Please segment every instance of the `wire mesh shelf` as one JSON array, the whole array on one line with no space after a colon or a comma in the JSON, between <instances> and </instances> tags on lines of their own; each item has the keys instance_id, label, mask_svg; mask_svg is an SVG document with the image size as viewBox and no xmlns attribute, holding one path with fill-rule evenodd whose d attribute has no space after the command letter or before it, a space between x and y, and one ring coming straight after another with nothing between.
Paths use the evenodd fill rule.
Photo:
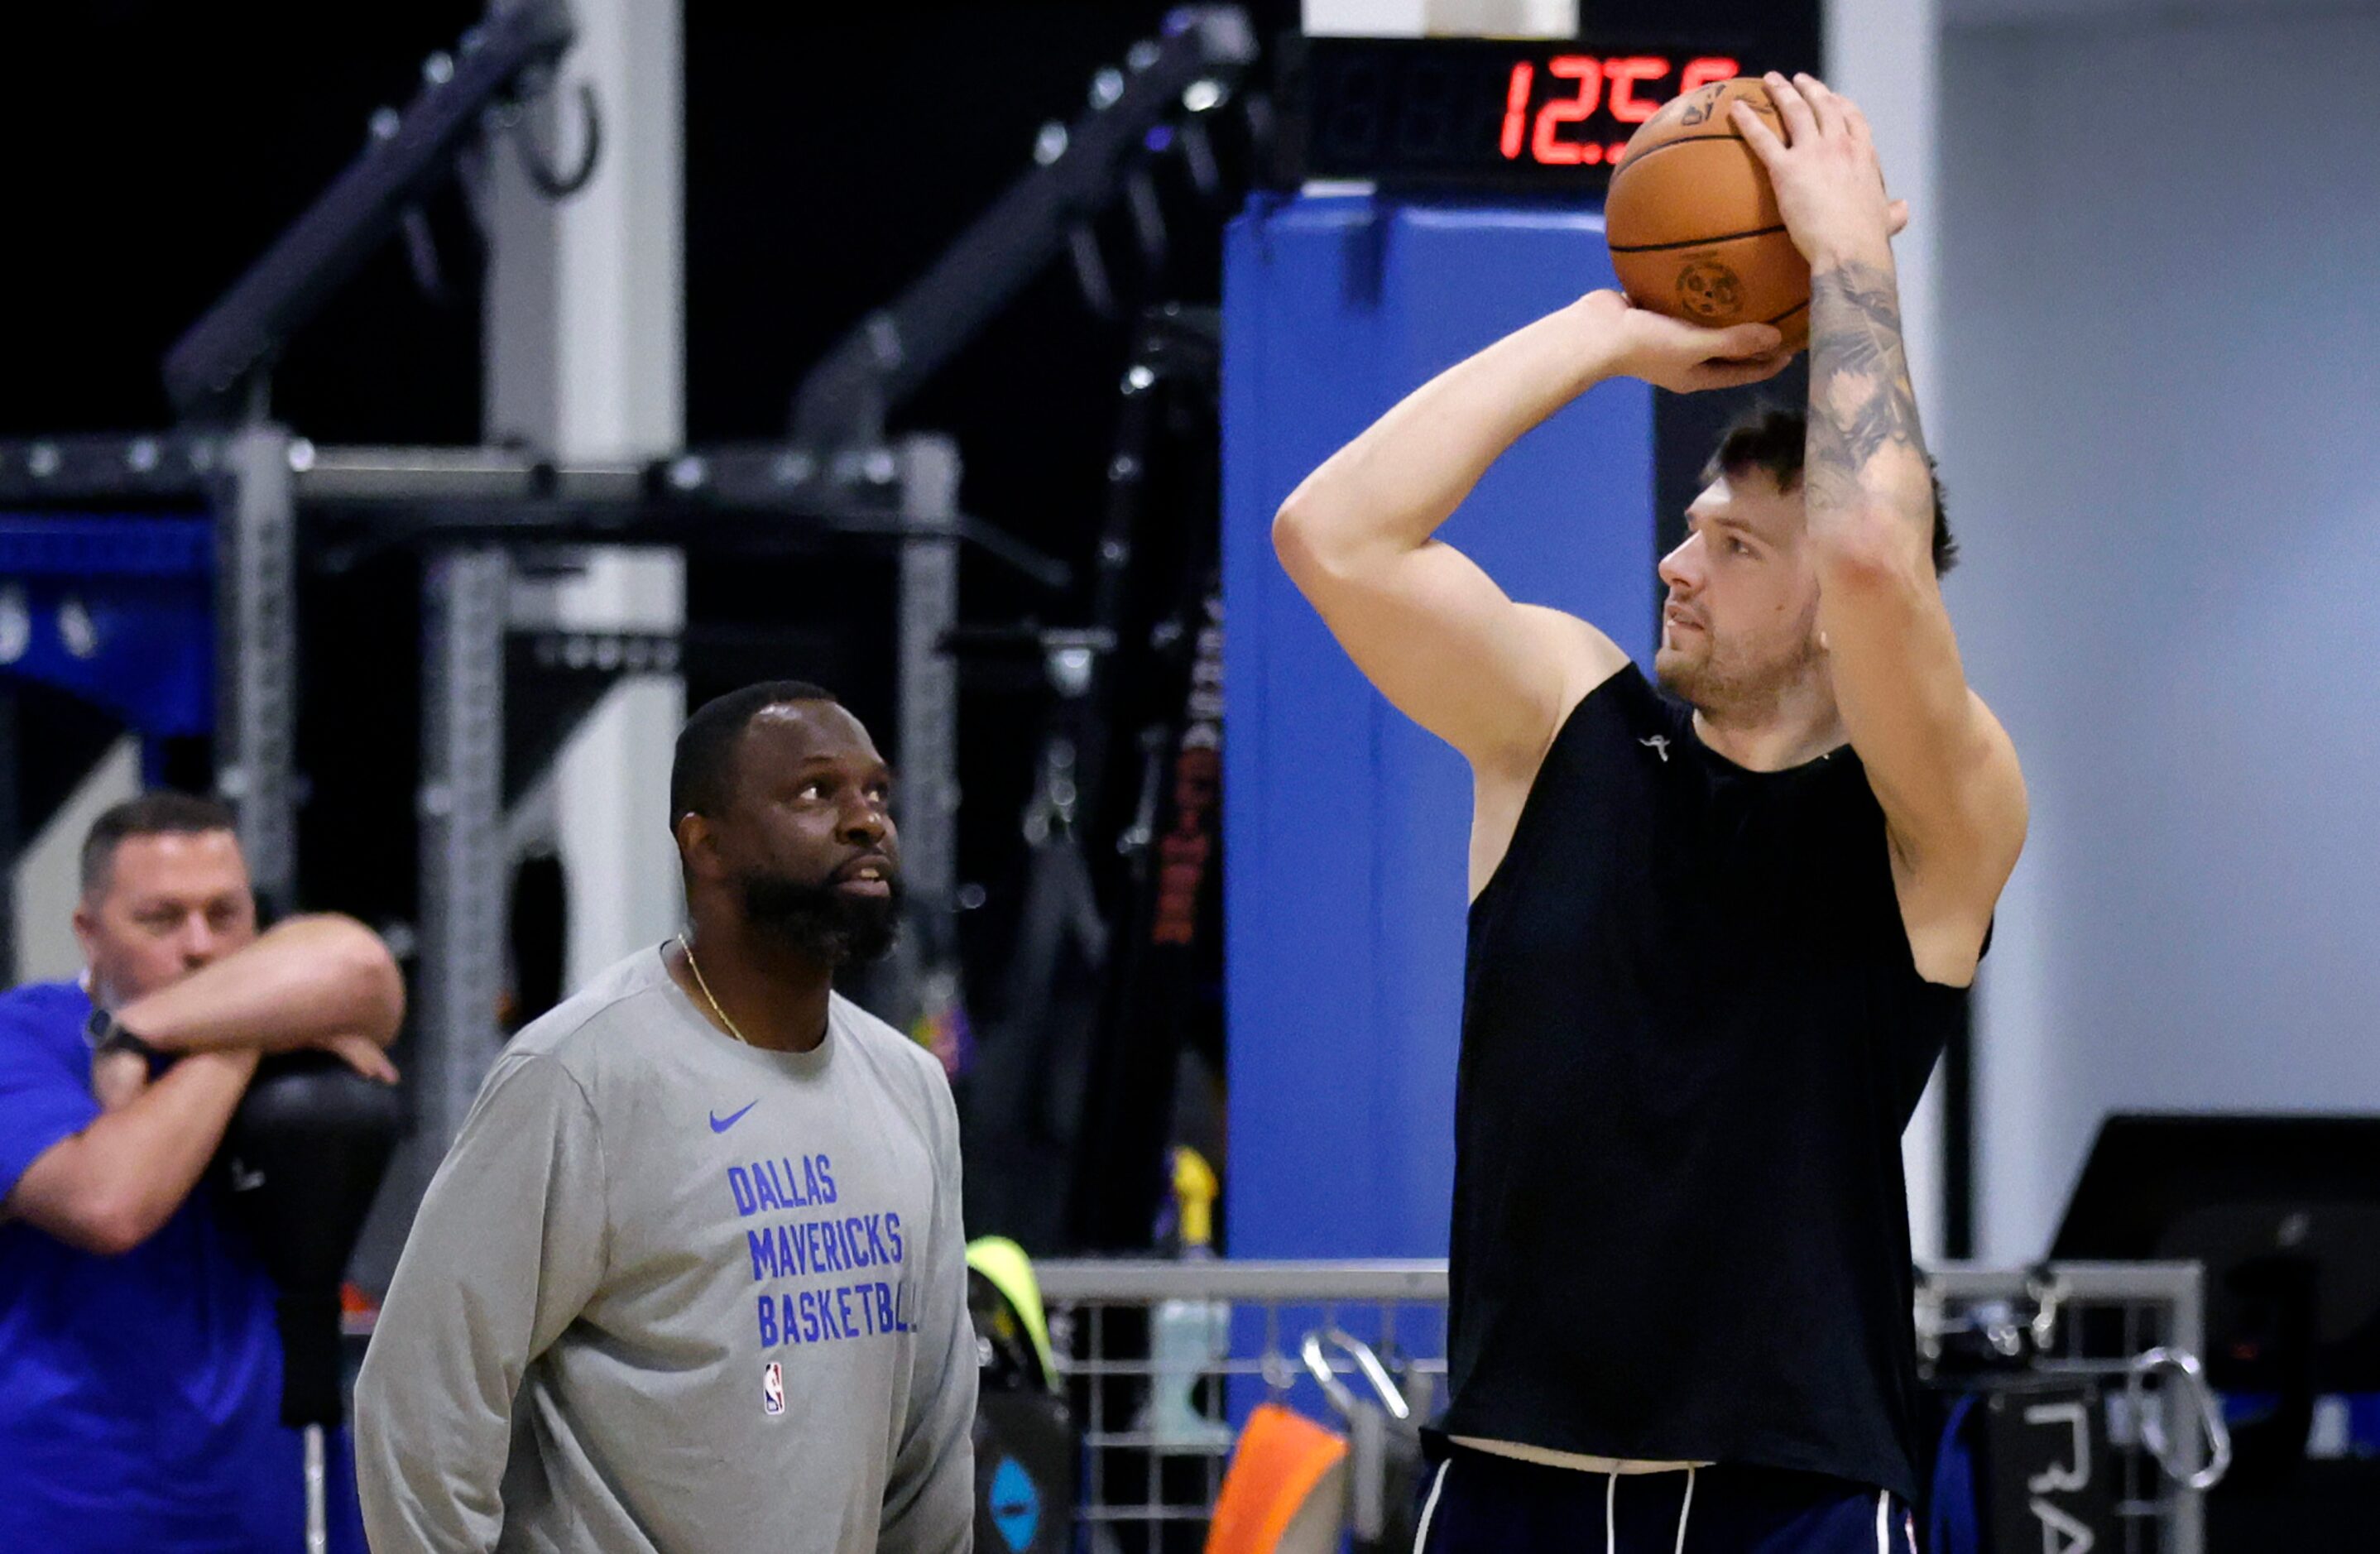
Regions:
<instances>
[{"instance_id":1,"label":"wire mesh shelf","mask_svg":"<svg viewBox=\"0 0 2380 1554\"><path fill-rule=\"evenodd\" d=\"M1336 1417L1298 1355L1305 1333L1336 1328L1368 1345L1425 1416L1441 1401L1446 1367L1446 1264L1439 1261L1081 1260L1045 1261L1038 1269L1060 1369L1083 1432L1076 1547L1084 1554L1196 1554L1230 1456L1231 1431L1258 1402L1276 1399L1324 1422ZM2205 1443L2189 1417L2194 1400L2166 1378L2141 1375L2136 1359L2157 1350L2197 1354L2203 1346L2201 1274L2196 1264L2069 1263L2022 1270L1946 1264L1923 1272L1916 1312L1922 1361L1938 1354L1948 1335L2018 1331L2034 1372L2097 1380L2116 1463L2118 1539L2107 1554L2203 1554L2202 1496L2177 1480L2204 1465ZM1339 1354L1328 1360L1334 1374L1353 1375L1354 1362Z\"/></svg>"}]
</instances>

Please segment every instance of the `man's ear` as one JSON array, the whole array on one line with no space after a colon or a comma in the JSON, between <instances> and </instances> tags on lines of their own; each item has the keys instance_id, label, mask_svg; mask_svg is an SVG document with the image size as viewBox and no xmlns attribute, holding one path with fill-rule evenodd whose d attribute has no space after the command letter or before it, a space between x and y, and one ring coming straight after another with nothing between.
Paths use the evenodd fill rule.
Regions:
<instances>
[{"instance_id":1,"label":"man's ear","mask_svg":"<svg viewBox=\"0 0 2380 1554\"><path fill-rule=\"evenodd\" d=\"M673 830L686 872L696 878L713 878L720 872L716 835L709 819L698 813L690 811L677 818Z\"/></svg>"},{"instance_id":2,"label":"man's ear","mask_svg":"<svg viewBox=\"0 0 2380 1554\"><path fill-rule=\"evenodd\" d=\"M92 963L99 929L96 912L88 901L79 899L71 916L71 926L87 966Z\"/></svg>"}]
</instances>

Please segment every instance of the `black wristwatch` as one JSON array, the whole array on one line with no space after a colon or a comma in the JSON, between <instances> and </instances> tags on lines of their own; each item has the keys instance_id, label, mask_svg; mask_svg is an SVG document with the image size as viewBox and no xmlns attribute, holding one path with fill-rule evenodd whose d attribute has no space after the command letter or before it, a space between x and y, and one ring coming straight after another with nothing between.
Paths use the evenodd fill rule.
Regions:
<instances>
[{"instance_id":1,"label":"black wristwatch","mask_svg":"<svg viewBox=\"0 0 2380 1554\"><path fill-rule=\"evenodd\" d=\"M106 1009L95 1008L84 1025L84 1034L94 1058L119 1051L134 1053L152 1064L163 1055L157 1048L127 1027Z\"/></svg>"}]
</instances>

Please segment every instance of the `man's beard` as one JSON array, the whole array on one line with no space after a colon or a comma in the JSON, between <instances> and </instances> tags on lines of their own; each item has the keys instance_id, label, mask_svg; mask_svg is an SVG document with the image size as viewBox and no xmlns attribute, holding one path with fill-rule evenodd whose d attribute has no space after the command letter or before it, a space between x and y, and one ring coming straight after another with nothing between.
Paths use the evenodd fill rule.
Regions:
<instances>
[{"instance_id":1,"label":"man's beard","mask_svg":"<svg viewBox=\"0 0 2380 1554\"><path fill-rule=\"evenodd\" d=\"M1715 651L1695 657L1682 653L1656 652L1655 677L1661 689L1708 715L1718 716L1735 711L1754 698L1752 687Z\"/></svg>"},{"instance_id":2,"label":"man's beard","mask_svg":"<svg viewBox=\"0 0 2380 1554\"><path fill-rule=\"evenodd\" d=\"M1656 651L1655 678L1662 688L1710 718L1725 722L1754 721L1770 715L1787 691L1804 677L1819 657L1813 629L1786 657L1765 664L1747 665L1735 651L1711 638L1706 652L1698 657L1670 651Z\"/></svg>"},{"instance_id":3,"label":"man's beard","mask_svg":"<svg viewBox=\"0 0 2380 1554\"><path fill-rule=\"evenodd\" d=\"M887 876L888 894L879 897L847 893L832 882L807 883L783 876L753 872L741 878L740 890L747 924L832 969L870 964L887 953L896 938L905 892L898 878Z\"/></svg>"}]
</instances>

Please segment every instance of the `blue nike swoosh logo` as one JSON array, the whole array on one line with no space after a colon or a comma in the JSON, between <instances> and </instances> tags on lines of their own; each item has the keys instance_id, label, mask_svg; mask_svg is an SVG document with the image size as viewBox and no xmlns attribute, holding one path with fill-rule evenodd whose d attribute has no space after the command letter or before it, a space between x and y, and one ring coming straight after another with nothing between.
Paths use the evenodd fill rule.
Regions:
<instances>
[{"instance_id":1,"label":"blue nike swoosh logo","mask_svg":"<svg viewBox=\"0 0 2380 1554\"><path fill-rule=\"evenodd\" d=\"M722 1120L714 1111L710 1116L710 1124L714 1134L722 1134L732 1127L758 1104L757 1100Z\"/></svg>"}]
</instances>

